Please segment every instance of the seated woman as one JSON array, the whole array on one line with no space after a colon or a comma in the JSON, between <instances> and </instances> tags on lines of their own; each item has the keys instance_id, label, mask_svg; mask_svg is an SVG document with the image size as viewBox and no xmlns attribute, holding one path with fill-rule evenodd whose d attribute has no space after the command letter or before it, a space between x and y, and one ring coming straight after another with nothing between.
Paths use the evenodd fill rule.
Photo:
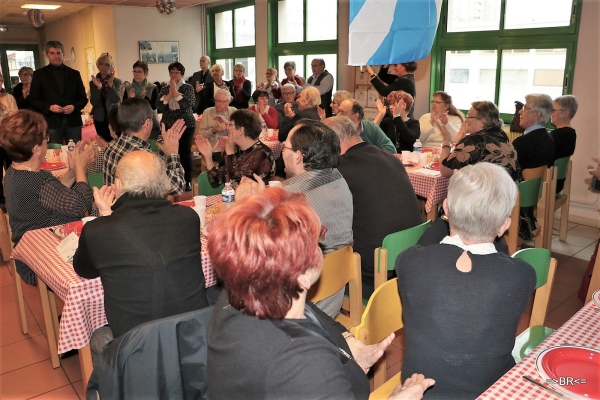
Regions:
<instances>
[{"instance_id":1,"label":"seated woman","mask_svg":"<svg viewBox=\"0 0 600 400\"><path fill-rule=\"evenodd\" d=\"M438 244L426 247L415 246L406 250L397 258L395 266L403 308L402 314L406 343L402 372L403 376L418 371L436 380L436 385L426 393L424 399L474 399L516 364L511 356L518 324L536 284L536 274L528 263L497 252L492 243L496 236L503 233L511 225L510 215L519 191L512 179L500 166L485 162L464 167L453 175L449 184L448 196L443 205L450 223L450 234Z\"/></svg>"},{"instance_id":2,"label":"seated woman","mask_svg":"<svg viewBox=\"0 0 600 400\"><path fill-rule=\"evenodd\" d=\"M449 135L451 143L455 141L464 118L463 114L452 104L452 97L442 90L434 93L431 105L430 113L425 114L419 118L421 132L420 139L424 148L439 147L445 139Z\"/></svg>"},{"instance_id":3,"label":"seated woman","mask_svg":"<svg viewBox=\"0 0 600 400\"><path fill-rule=\"evenodd\" d=\"M103 172L103 165L104 153L108 144L101 136L96 136L95 143L98 149L98 154L94 162L87 167L86 171L88 174L95 173L99 173ZM108 113L107 118L110 136L115 139L122 134L122 132L118 124L117 116L118 114L118 107L111 109Z\"/></svg>"},{"instance_id":4,"label":"seated woman","mask_svg":"<svg viewBox=\"0 0 600 400\"><path fill-rule=\"evenodd\" d=\"M373 122L379 125L395 146L398 153L402 151L413 151L415 141L420 137L420 126L419 121L409 117L409 111L411 110L414 100L412 96L408 93L401 90L389 93L386 99L390 107L385 107L383 103L378 99L376 105L379 112Z\"/></svg>"},{"instance_id":5,"label":"seated woman","mask_svg":"<svg viewBox=\"0 0 600 400\"><path fill-rule=\"evenodd\" d=\"M572 95L565 95L554 98L553 111L551 115L551 121L557 128L550 132L555 144L554 161L561 158L573 156L575 149L577 135L575 130L571 125L571 121L578 109L578 103L576 97ZM557 179L556 193L560 193L564 186L565 179Z\"/></svg>"},{"instance_id":6,"label":"seated woman","mask_svg":"<svg viewBox=\"0 0 600 400\"><path fill-rule=\"evenodd\" d=\"M343 90L338 90L333 96L331 104L332 112L335 115L337 115L339 107L339 106L343 101L354 98L353 97L353 96L350 92Z\"/></svg>"},{"instance_id":7,"label":"seated woman","mask_svg":"<svg viewBox=\"0 0 600 400\"><path fill-rule=\"evenodd\" d=\"M208 242L208 251L215 270L224 283L225 289L217 302L207 334L209 397L213 399L263 398L282 399L368 399L370 390L366 372L381 356L393 338L393 333L377 345L364 346L345 329L306 300L308 290L320 278L322 257L318 242L323 230L319 219L302 194L288 192L279 188L271 188L243 200L213 221ZM421 392L434 382L421 376L417 385L399 391L394 399L412 398L419 399Z\"/></svg>"},{"instance_id":8,"label":"seated woman","mask_svg":"<svg viewBox=\"0 0 600 400\"><path fill-rule=\"evenodd\" d=\"M17 244L26 231L73 222L81 219L93 203L92 191L88 185L86 171L87 166L95 160L97 153L95 146L89 146L84 150L84 142L78 142L74 150L69 153L69 169L59 180L49 172L40 169L46 155L47 145L45 138L47 125L42 115L28 110L19 110L4 118L0 127L0 144L6 151L13 162L5 176L6 205L10 216L10 223L12 230L12 241ZM36 283L36 276L26 265L17 260L16 265L19 274L25 282L32 285Z\"/></svg>"},{"instance_id":9,"label":"seated woman","mask_svg":"<svg viewBox=\"0 0 600 400\"><path fill-rule=\"evenodd\" d=\"M487 101L475 101L472 105L467 115L459 136L465 133L451 153L451 135L445 130L443 134L444 141L442 145L440 171L443 176L449 177L459 169L467 165L483 162L495 163L503 167L514 181L520 181L522 177L521 168L517 159L517 154L507 135L502 129L503 123L499 116L499 111L494 103Z\"/></svg>"},{"instance_id":10,"label":"seated woman","mask_svg":"<svg viewBox=\"0 0 600 400\"><path fill-rule=\"evenodd\" d=\"M277 129L279 125L278 119L278 115L277 110L273 107L269 105L269 93L262 89L256 89L252 95L255 105L249 107L248 110L254 112L257 116L259 120L261 126L264 125L271 129Z\"/></svg>"},{"instance_id":11,"label":"seated woman","mask_svg":"<svg viewBox=\"0 0 600 400\"><path fill-rule=\"evenodd\" d=\"M195 142L199 151L206 163L208 179L212 187L217 187L226 182L232 181L238 184L243 176L253 179L253 174L260 176L264 181L268 181L274 175L275 169L274 157L270 148L257 139L261 132L261 126L255 113L248 110L238 110L231 114L228 126L228 139L225 148L226 155L224 165L215 166L212 157L212 147L207 139L201 135L196 135ZM218 116L214 119L220 118L224 121L223 117Z\"/></svg>"}]
</instances>

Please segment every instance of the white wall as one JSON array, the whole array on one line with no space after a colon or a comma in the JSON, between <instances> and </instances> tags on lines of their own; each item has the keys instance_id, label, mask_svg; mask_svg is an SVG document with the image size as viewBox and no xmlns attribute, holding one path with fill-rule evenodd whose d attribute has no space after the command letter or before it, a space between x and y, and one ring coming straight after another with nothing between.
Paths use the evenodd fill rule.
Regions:
<instances>
[{"instance_id":1,"label":"white wall","mask_svg":"<svg viewBox=\"0 0 600 400\"><path fill-rule=\"evenodd\" d=\"M89 77L87 77L87 66L85 56L84 44L82 30L86 28L82 24L81 11L75 13L56 21L45 25L45 32L47 41L55 40L59 41L63 44L65 51L64 60L64 64L79 71L80 71L83 81L86 86L89 82ZM76 53L75 61L72 60L71 53L72 47ZM42 60L42 65L46 65L49 63L45 57Z\"/></svg>"},{"instance_id":2,"label":"white wall","mask_svg":"<svg viewBox=\"0 0 600 400\"><path fill-rule=\"evenodd\" d=\"M23 27L9 26L8 32L0 33L0 44L38 44L38 32L35 28L31 27Z\"/></svg>"},{"instance_id":3,"label":"white wall","mask_svg":"<svg viewBox=\"0 0 600 400\"><path fill-rule=\"evenodd\" d=\"M175 11L172 15L168 16L159 13L155 8L124 7L114 6L113 10L114 14L114 29L116 41L116 56L119 61L119 77L124 80L132 81L131 67L139 58L138 41L179 41L180 61L186 68L185 79L195 72L199 70L199 60L202 48L201 43L205 34L201 29L201 15L199 7L191 7ZM150 64L149 81L168 81L169 77L166 63Z\"/></svg>"}]
</instances>

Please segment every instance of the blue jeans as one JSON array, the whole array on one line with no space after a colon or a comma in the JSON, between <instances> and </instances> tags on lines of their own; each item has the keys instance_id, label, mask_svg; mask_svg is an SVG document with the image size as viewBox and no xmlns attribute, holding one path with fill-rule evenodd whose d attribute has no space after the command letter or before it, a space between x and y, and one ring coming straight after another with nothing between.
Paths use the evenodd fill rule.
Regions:
<instances>
[{"instance_id":1,"label":"blue jeans","mask_svg":"<svg viewBox=\"0 0 600 400\"><path fill-rule=\"evenodd\" d=\"M81 141L82 135L82 126L69 126L66 118L63 118L62 127L58 128L47 129L47 133L50 139L49 142L52 143L67 144L71 138L75 143Z\"/></svg>"}]
</instances>

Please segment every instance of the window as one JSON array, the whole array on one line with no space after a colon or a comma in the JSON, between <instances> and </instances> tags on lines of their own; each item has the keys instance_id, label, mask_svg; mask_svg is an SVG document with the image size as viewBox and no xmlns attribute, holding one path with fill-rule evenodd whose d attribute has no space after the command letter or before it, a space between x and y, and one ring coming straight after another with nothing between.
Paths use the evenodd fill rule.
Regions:
<instances>
[{"instance_id":1,"label":"window","mask_svg":"<svg viewBox=\"0 0 600 400\"><path fill-rule=\"evenodd\" d=\"M214 62L222 65L224 70L224 80L232 80L234 65L239 63L245 66L246 70L245 77L251 81L255 90L256 86L255 55L255 20L254 1L242 1L226 5L210 8L207 11L209 27L208 46L208 53Z\"/></svg>"},{"instance_id":2,"label":"window","mask_svg":"<svg viewBox=\"0 0 600 400\"><path fill-rule=\"evenodd\" d=\"M296 65L296 74L307 79L311 76L310 62L315 58L320 58L324 59L327 71L333 75L335 84L337 84L337 54L338 50L337 31L337 1L309 0L279 0L268 5L270 14L276 16L272 20L272 39L273 45L270 52L270 64L277 68L280 80L285 78L283 66L287 61L294 61Z\"/></svg>"},{"instance_id":3,"label":"window","mask_svg":"<svg viewBox=\"0 0 600 400\"><path fill-rule=\"evenodd\" d=\"M581 2L572 0L476 0L472 1L456 0L444 0L440 22L432 54L432 76L436 78L432 82L431 93L442 89L451 95L456 106L467 111L473 101L488 100L497 104L505 121L509 122L514 112L514 100L524 101L524 95L531 93L544 93L554 98L571 92L581 6Z\"/></svg>"}]
</instances>

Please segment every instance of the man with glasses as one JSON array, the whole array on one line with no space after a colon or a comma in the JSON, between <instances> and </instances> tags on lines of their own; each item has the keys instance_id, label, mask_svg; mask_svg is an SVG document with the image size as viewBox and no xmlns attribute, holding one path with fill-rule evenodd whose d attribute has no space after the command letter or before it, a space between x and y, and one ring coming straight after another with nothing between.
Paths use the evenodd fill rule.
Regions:
<instances>
[{"instance_id":1,"label":"man with glasses","mask_svg":"<svg viewBox=\"0 0 600 400\"><path fill-rule=\"evenodd\" d=\"M50 143L66 143L71 139L75 142L81 141L82 125L81 110L87 105L88 100L81 76L78 71L63 65L64 47L60 41L48 41L45 46L45 53L50 64L35 71L32 80L30 94L30 103L35 110L43 114L48 126L47 132L50 136Z\"/></svg>"},{"instance_id":2,"label":"man with glasses","mask_svg":"<svg viewBox=\"0 0 600 400\"><path fill-rule=\"evenodd\" d=\"M291 103L292 110L294 114L298 114L298 105L295 100L296 94L296 90L293 84L284 84L281 88L281 101L273 107L278 111L278 126L280 126L284 120L285 114L284 108L286 104Z\"/></svg>"},{"instance_id":3,"label":"man with glasses","mask_svg":"<svg viewBox=\"0 0 600 400\"><path fill-rule=\"evenodd\" d=\"M320 121L321 119L317 110L322 97L317 88L309 86L303 89L295 103L287 103L283 106L285 116L282 120L279 125L278 140L281 142L285 141L289 133L299 120L304 119L310 119ZM297 111L294 111L294 104L297 108Z\"/></svg>"},{"instance_id":4,"label":"man with glasses","mask_svg":"<svg viewBox=\"0 0 600 400\"><path fill-rule=\"evenodd\" d=\"M227 136L228 132L227 124L229 121L230 115L238 109L229 106L232 99L231 93L227 90L223 89L219 89L215 95L215 106L208 108L203 112L199 127L196 132L208 139L213 148L216 146L218 138L221 136Z\"/></svg>"},{"instance_id":5,"label":"man with glasses","mask_svg":"<svg viewBox=\"0 0 600 400\"><path fill-rule=\"evenodd\" d=\"M545 127L551 117L553 109L553 101L547 94L530 94L525 96L526 103L519 113L520 117L520 126L525 129L522 136L514 140L512 144L517 152L518 159L520 164L523 169L536 168L542 166L551 167L554 162L554 141L548 132Z\"/></svg>"},{"instance_id":6,"label":"man with glasses","mask_svg":"<svg viewBox=\"0 0 600 400\"><path fill-rule=\"evenodd\" d=\"M361 139L368 143L394 154L396 154L396 148L392 142L379 126L370 121L364 119L364 109L355 99L348 99L341 103L338 108L337 116L346 116L355 124L359 132Z\"/></svg>"},{"instance_id":7,"label":"man with glasses","mask_svg":"<svg viewBox=\"0 0 600 400\"><path fill-rule=\"evenodd\" d=\"M325 60L318 58L312 60L311 67L313 75L308 78L305 87L312 86L318 89L321 96L321 106L325 111L327 117L332 116L332 110L330 104L332 100L332 95L334 83L333 77L325 68Z\"/></svg>"},{"instance_id":8,"label":"man with glasses","mask_svg":"<svg viewBox=\"0 0 600 400\"><path fill-rule=\"evenodd\" d=\"M194 73L187 82L194 87L196 100L193 109L194 112L198 114L202 114L207 107L204 100L203 91L205 85L212 84L213 80L210 71L210 66L211 60L207 55L203 55L200 59L199 62L201 70Z\"/></svg>"}]
</instances>

